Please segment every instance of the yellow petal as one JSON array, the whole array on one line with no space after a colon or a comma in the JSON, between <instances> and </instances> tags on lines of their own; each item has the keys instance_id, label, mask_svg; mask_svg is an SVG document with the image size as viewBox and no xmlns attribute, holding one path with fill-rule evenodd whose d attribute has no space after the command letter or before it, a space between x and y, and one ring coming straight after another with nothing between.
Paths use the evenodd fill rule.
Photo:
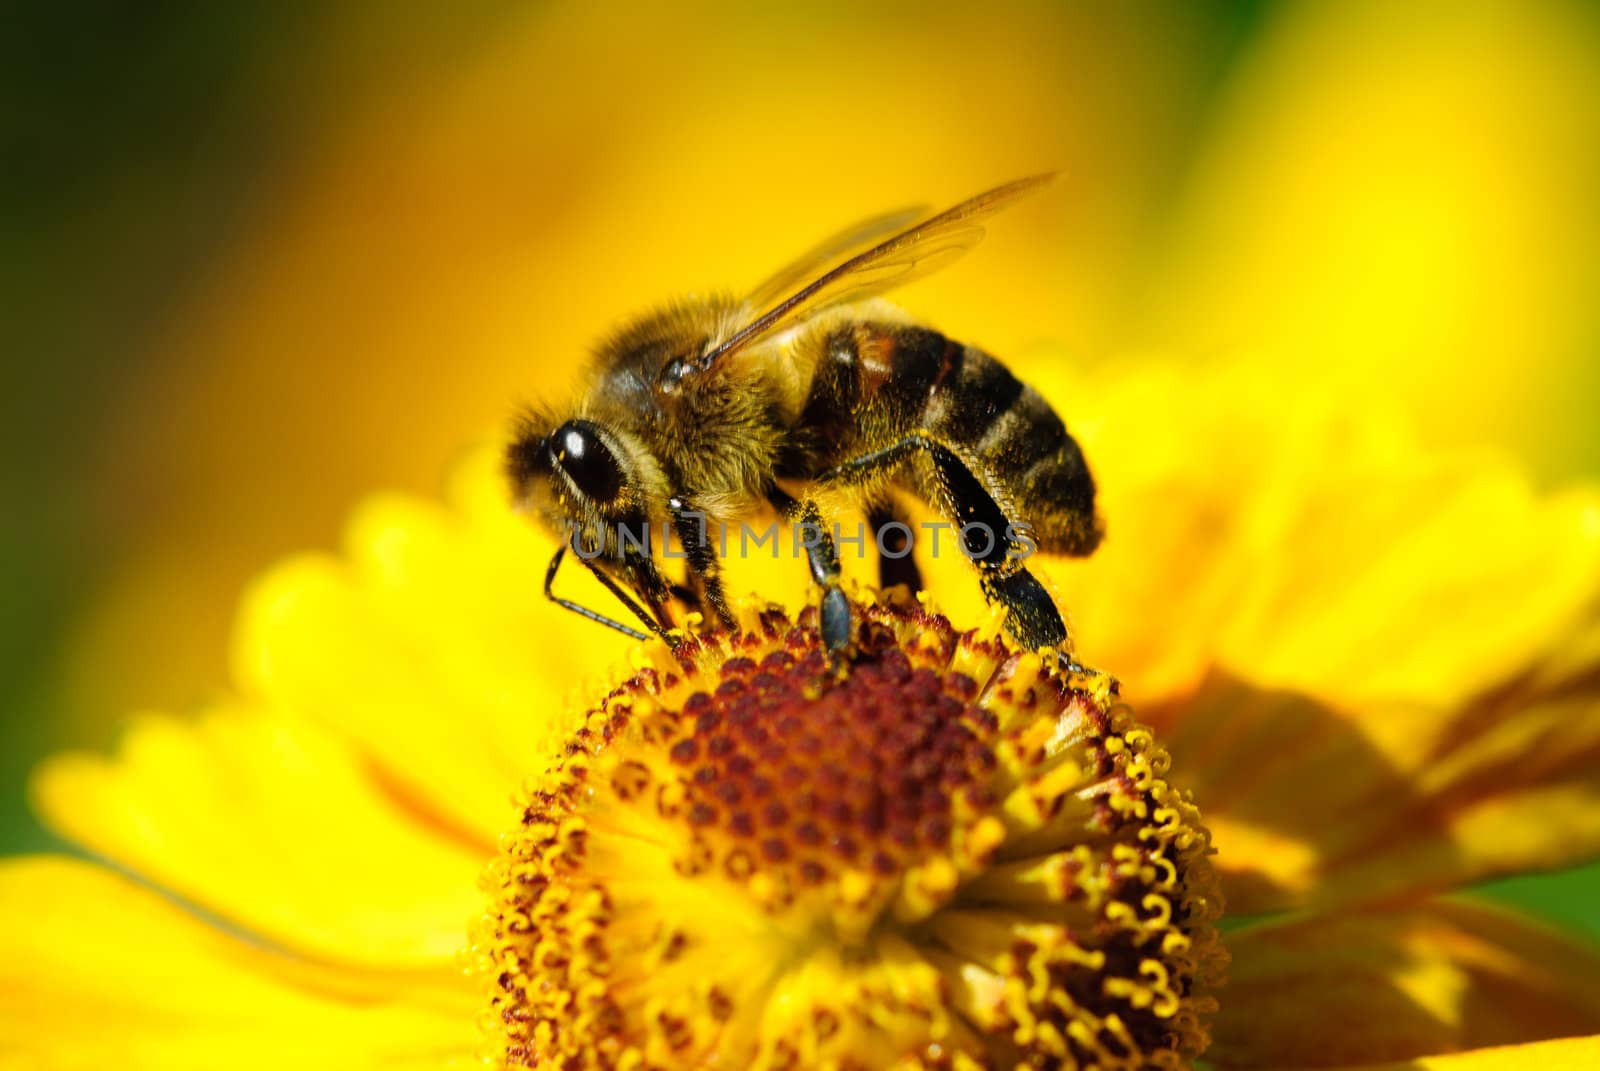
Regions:
<instances>
[{"instance_id":1,"label":"yellow petal","mask_svg":"<svg viewBox=\"0 0 1600 1071\"><path fill-rule=\"evenodd\" d=\"M1233 961L1208 1058L1223 1067L1325 1067L1383 1061L1600 1032L1600 953L1506 912L1462 901L1438 901L1408 912L1320 917L1244 929L1228 939Z\"/></svg>"},{"instance_id":2,"label":"yellow petal","mask_svg":"<svg viewBox=\"0 0 1600 1071\"><path fill-rule=\"evenodd\" d=\"M340 1071L438 1068L470 1065L478 1042L471 1001L462 990L419 978L406 983L307 967L210 929L149 890L90 864L49 856L0 862L0 916L16 923L0 929L0 1065L42 1071L108 1067L157 1071L207 1071L219 1067L280 1071L287 1067Z\"/></svg>"},{"instance_id":3,"label":"yellow petal","mask_svg":"<svg viewBox=\"0 0 1600 1071\"><path fill-rule=\"evenodd\" d=\"M1590 1071L1600 1065L1600 1036L1589 1036L1518 1045L1496 1047L1455 1054L1427 1057L1412 1061L1361 1065L1360 1071ZM1359 1071L1354 1066L1339 1071Z\"/></svg>"},{"instance_id":4,"label":"yellow petal","mask_svg":"<svg viewBox=\"0 0 1600 1071\"><path fill-rule=\"evenodd\" d=\"M235 644L236 674L245 690L276 706L298 710L351 738L432 815L477 837L489 850L513 813L509 798L525 777L544 768L562 729L565 692L599 677L630 648L629 641L554 607L540 590L552 543L508 507L495 451L485 448L464 461L451 493L454 509L398 496L372 498L356 513L347 537L349 562L309 556L284 564L256 585L247 600ZM593 599L578 569L562 576L566 594Z\"/></svg>"},{"instance_id":5,"label":"yellow petal","mask_svg":"<svg viewBox=\"0 0 1600 1071\"><path fill-rule=\"evenodd\" d=\"M48 824L66 837L276 943L321 959L389 967L448 963L463 946L467 922L477 914L476 879L488 855L422 823L399 796L384 790L357 756L321 729L288 716L225 708L192 723L151 716L131 725L116 759L73 753L46 761L33 783L35 803Z\"/></svg>"},{"instance_id":6,"label":"yellow petal","mask_svg":"<svg viewBox=\"0 0 1600 1071\"><path fill-rule=\"evenodd\" d=\"M1318 900L1327 902L1419 888L1438 889L1488 877L1568 865L1600 854L1600 674L1600 620L1591 620L1518 680L1480 696L1445 718L1416 727L1409 742L1399 739L1412 720L1399 711L1389 726L1377 718L1362 718L1362 726L1383 754L1416 756L1396 764L1405 771L1410 792L1389 800L1390 806L1344 823L1340 853L1326 860Z\"/></svg>"},{"instance_id":7,"label":"yellow petal","mask_svg":"<svg viewBox=\"0 0 1600 1071\"><path fill-rule=\"evenodd\" d=\"M1376 702L1348 710L1293 692L1267 690L1218 674L1185 700L1141 710L1168 742L1177 774L1205 806L1231 911L1241 914L1379 900L1442 890L1492 876L1567 865L1600 853L1600 676L1576 652L1597 653L1593 625L1518 683L1445 713L1409 704Z\"/></svg>"}]
</instances>

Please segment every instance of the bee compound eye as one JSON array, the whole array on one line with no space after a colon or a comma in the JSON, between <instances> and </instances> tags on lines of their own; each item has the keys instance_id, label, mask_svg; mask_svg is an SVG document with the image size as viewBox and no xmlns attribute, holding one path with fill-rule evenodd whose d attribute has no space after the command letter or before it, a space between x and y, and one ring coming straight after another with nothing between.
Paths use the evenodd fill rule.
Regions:
<instances>
[{"instance_id":1,"label":"bee compound eye","mask_svg":"<svg viewBox=\"0 0 1600 1071\"><path fill-rule=\"evenodd\" d=\"M551 437L550 446L555 462L584 496L597 503L611 502L619 496L623 481L620 465L601 437L597 428L588 421L574 420L566 423Z\"/></svg>"}]
</instances>

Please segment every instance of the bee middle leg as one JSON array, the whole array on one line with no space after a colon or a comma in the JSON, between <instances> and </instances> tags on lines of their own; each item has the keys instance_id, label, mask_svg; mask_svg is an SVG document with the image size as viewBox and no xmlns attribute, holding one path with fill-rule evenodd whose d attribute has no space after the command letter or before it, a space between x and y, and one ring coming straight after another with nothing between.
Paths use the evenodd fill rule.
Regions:
<instances>
[{"instance_id":1,"label":"bee middle leg","mask_svg":"<svg viewBox=\"0 0 1600 1071\"><path fill-rule=\"evenodd\" d=\"M1023 525L1008 516L969 465L951 447L928 434L916 432L880 449L842 463L816 476L820 484L852 485L890 472L921 451L930 458L944 502L938 504L956 524L964 552L980 571L980 583L987 599L1007 609L1006 628L1019 643L1030 649L1045 647L1061 649L1069 640L1065 624L1049 593L1021 562L1029 548L1014 537ZM1068 668L1080 669L1069 657Z\"/></svg>"},{"instance_id":2,"label":"bee middle leg","mask_svg":"<svg viewBox=\"0 0 1600 1071\"><path fill-rule=\"evenodd\" d=\"M813 582L824 588L820 611L820 628L825 647L832 654L837 654L849 644L852 630L849 603L840 585L841 571L837 548L830 534L825 530L817 504L810 498L801 503L777 487L768 490L768 500L781 514L795 524L801 533Z\"/></svg>"}]
</instances>

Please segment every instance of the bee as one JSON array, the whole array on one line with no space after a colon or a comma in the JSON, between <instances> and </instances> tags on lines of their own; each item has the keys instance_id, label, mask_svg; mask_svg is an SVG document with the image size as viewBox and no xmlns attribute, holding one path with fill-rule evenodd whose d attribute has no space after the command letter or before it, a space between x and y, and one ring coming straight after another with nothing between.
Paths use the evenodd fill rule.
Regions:
<instances>
[{"instance_id":1,"label":"bee","mask_svg":"<svg viewBox=\"0 0 1600 1071\"><path fill-rule=\"evenodd\" d=\"M545 571L544 595L565 609L639 639L673 629L673 602L733 624L710 525L726 526L775 512L805 532L805 556L812 581L821 588L819 625L826 648L837 655L852 641L851 611L840 585L838 546L823 524L821 503L842 501L863 511L880 547L882 585L920 586L899 494L914 496L942 517L977 570L983 594L1006 612L1005 629L1026 648L1055 648L1067 659L1068 632L1050 594L1024 564L1032 550L1088 556L1102 539L1094 482L1079 446L1048 402L989 354L909 319L877 296L947 264L981 239L983 221L1051 179L1046 174L999 186L928 218L913 210L878 216L831 238L745 295L684 300L631 322L599 347L580 397L567 413L531 412L520 419L505 459L516 504L542 518L562 540ZM554 593L557 571L570 550L643 626L645 632ZM670 580L647 533L656 528L681 545L684 580Z\"/></svg>"}]
</instances>

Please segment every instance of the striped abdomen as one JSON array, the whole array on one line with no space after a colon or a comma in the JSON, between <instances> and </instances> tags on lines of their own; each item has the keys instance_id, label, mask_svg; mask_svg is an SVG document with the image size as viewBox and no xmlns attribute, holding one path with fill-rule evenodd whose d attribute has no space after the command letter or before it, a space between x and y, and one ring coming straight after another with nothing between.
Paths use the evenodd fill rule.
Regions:
<instances>
[{"instance_id":1,"label":"striped abdomen","mask_svg":"<svg viewBox=\"0 0 1600 1071\"><path fill-rule=\"evenodd\" d=\"M1027 522L1040 549L1072 555L1089 554L1099 542L1100 530L1094 512L1095 487L1080 449L1045 399L992 356L926 328L908 325L858 322L828 333L796 435L804 447L800 460L810 476L918 433L938 441L957 454L1013 522ZM941 497L936 470L923 458L904 465L896 482L934 504Z\"/></svg>"}]
</instances>

